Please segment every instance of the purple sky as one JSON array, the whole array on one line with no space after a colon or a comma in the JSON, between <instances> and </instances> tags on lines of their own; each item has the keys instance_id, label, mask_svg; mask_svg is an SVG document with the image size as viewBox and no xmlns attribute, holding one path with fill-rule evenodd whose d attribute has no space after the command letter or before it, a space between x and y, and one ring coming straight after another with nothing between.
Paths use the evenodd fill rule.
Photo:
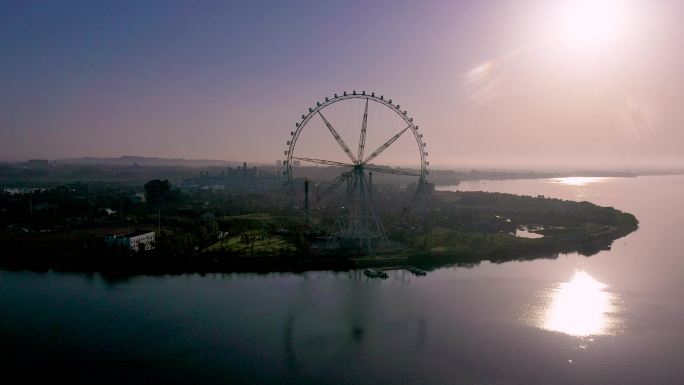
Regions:
<instances>
[{"instance_id":1,"label":"purple sky","mask_svg":"<svg viewBox=\"0 0 684 385\"><path fill-rule=\"evenodd\" d=\"M346 90L369 90L391 97L410 113L425 135L432 165L455 167L621 167L684 166L681 94L684 89L684 38L684 6L675 0L595 0L611 3L604 8L587 8L562 31L558 27L569 13L565 4L587 0L502 0L498 1L389 2L281 2L185 2L1 1L0 9L0 160L133 155L275 162L280 157L295 123L316 101Z\"/></svg>"}]
</instances>

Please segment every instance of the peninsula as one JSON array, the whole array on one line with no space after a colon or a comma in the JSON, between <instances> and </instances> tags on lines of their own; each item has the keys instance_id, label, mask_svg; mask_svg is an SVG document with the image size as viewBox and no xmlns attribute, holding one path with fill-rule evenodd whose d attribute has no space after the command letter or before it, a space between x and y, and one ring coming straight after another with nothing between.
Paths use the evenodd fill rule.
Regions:
<instances>
[{"instance_id":1,"label":"peninsula","mask_svg":"<svg viewBox=\"0 0 684 385\"><path fill-rule=\"evenodd\" d=\"M258 194L205 190L184 190L146 185L147 189L134 186L105 183L72 183L27 191L6 191L0 194L2 224L0 238L5 248L0 263L4 268L75 271L110 271L127 275L142 274L220 271L300 271L316 269L336 270L389 265L413 265L427 270L450 264L473 265L485 260L495 262L555 257L563 253L577 252L588 256L609 248L613 241L637 229L638 221L634 216L611 207L602 207L586 202L565 201L551 198L480 192L432 192L423 206L412 211L410 216L397 215L393 196L378 194L377 198L389 239L370 253L358 249L333 247L327 234L334 213L321 213L307 225L301 211L292 210L280 191L266 191ZM156 236L152 250L121 253L108 247L105 241L107 234L132 232L138 230L154 232Z\"/></svg>"}]
</instances>

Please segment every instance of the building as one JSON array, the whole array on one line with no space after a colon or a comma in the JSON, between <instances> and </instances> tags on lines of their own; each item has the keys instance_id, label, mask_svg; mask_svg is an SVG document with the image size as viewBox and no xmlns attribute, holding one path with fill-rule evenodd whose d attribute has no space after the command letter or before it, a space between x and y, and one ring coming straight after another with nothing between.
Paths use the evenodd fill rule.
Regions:
<instances>
[{"instance_id":1,"label":"building","mask_svg":"<svg viewBox=\"0 0 684 385\"><path fill-rule=\"evenodd\" d=\"M105 243L107 247L129 253L144 251L148 251L154 249L155 239L155 233L153 232L139 230L129 233L107 234L105 237Z\"/></svg>"},{"instance_id":2,"label":"building","mask_svg":"<svg viewBox=\"0 0 684 385\"><path fill-rule=\"evenodd\" d=\"M27 162L27 166L33 168L45 168L49 166L49 162L48 160L40 159L29 159Z\"/></svg>"},{"instance_id":3,"label":"building","mask_svg":"<svg viewBox=\"0 0 684 385\"><path fill-rule=\"evenodd\" d=\"M148 182L144 185L145 193L145 201L152 205L156 206L162 203L169 195L171 185L168 180L160 180L156 179Z\"/></svg>"},{"instance_id":4,"label":"building","mask_svg":"<svg viewBox=\"0 0 684 385\"><path fill-rule=\"evenodd\" d=\"M216 189L240 193L265 193L282 187L286 179L283 175L277 174L270 170L260 169L254 167L248 168L246 162L240 167L223 169L218 172L214 171L212 175L207 171L202 171L198 177L190 178L185 179L181 187L185 191L191 191L199 189Z\"/></svg>"},{"instance_id":5,"label":"building","mask_svg":"<svg viewBox=\"0 0 684 385\"><path fill-rule=\"evenodd\" d=\"M145 197L145 193L133 193L128 196L128 200L132 203L135 204L141 204L146 202Z\"/></svg>"}]
</instances>

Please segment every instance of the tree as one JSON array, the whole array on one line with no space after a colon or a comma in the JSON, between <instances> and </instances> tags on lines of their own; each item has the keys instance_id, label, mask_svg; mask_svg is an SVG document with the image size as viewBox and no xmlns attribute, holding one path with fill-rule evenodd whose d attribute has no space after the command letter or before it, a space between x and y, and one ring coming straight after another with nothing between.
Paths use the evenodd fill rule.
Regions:
<instances>
[{"instance_id":1,"label":"tree","mask_svg":"<svg viewBox=\"0 0 684 385\"><path fill-rule=\"evenodd\" d=\"M167 199L170 193L170 189L171 185L168 180L162 180L156 179L148 182L144 185L145 191L145 196L146 200L150 205L157 206Z\"/></svg>"}]
</instances>

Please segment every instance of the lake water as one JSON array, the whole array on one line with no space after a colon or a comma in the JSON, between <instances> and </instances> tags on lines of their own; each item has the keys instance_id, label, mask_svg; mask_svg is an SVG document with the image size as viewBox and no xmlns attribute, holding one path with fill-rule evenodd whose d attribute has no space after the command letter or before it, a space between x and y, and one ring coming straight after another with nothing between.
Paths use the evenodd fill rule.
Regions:
<instances>
[{"instance_id":1,"label":"lake water","mask_svg":"<svg viewBox=\"0 0 684 385\"><path fill-rule=\"evenodd\" d=\"M101 383L206 383L455 384L466 383L489 384L533 383L556 384L683 384L684 378L684 254L681 247L684 225L684 176L624 178L585 178L467 182L457 187L463 190L481 190L589 201L634 213L640 221L639 230L615 242L612 249L587 258L573 253L552 259L438 269L421 278L404 272L391 272L388 280L368 279L361 273L314 272L303 274L227 274L139 277L118 281L94 275L0 271L0 363L5 379L16 373L28 379L65 376L73 381Z\"/></svg>"}]
</instances>

